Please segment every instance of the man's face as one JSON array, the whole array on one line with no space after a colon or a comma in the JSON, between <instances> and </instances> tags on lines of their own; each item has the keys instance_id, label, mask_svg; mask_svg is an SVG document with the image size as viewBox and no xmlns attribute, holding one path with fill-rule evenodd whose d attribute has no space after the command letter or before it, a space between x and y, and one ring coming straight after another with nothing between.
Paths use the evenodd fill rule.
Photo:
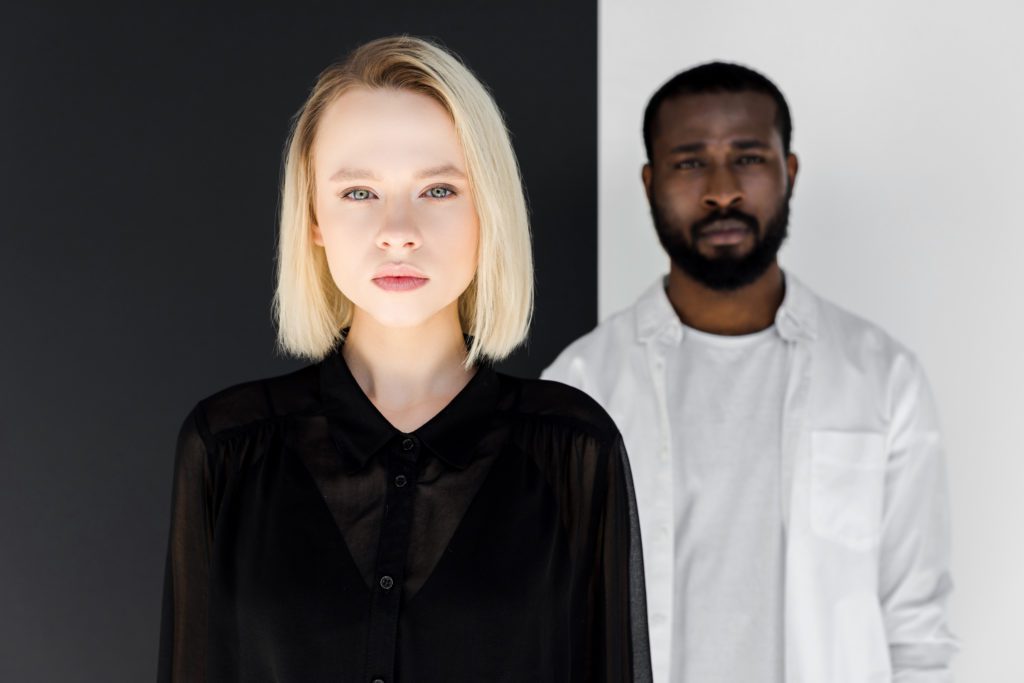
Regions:
<instances>
[{"instance_id":1,"label":"man's face","mask_svg":"<svg viewBox=\"0 0 1024 683\"><path fill-rule=\"evenodd\" d=\"M655 122L650 163L643 168L643 179L659 239L676 266L705 286L718 290L733 290L756 281L775 260L776 254L787 234L789 200L797 170L796 156L785 154L781 137L775 124L776 104L770 96L758 92L687 94L663 102Z\"/></svg>"}]
</instances>

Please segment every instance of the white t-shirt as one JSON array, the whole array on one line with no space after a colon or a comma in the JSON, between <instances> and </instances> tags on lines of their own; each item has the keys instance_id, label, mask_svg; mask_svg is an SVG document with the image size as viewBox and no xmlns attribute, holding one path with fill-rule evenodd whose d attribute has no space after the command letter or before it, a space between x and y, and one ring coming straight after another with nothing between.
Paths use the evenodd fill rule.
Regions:
<instances>
[{"instance_id":1,"label":"white t-shirt","mask_svg":"<svg viewBox=\"0 0 1024 683\"><path fill-rule=\"evenodd\" d=\"M780 489L781 428L787 372L787 345L774 326L747 336L719 336L684 327L681 344L666 362L666 391L672 437L675 535L671 683L783 683L783 636L784 544Z\"/></svg>"}]
</instances>

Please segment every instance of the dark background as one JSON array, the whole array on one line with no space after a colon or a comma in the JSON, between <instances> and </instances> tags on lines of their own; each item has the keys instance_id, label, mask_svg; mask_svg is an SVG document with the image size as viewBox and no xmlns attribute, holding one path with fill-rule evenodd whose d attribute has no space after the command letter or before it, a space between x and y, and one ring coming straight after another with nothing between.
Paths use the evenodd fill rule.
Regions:
<instances>
[{"instance_id":1,"label":"dark background","mask_svg":"<svg viewBox=\"0 0 1024 683\"><path fill-rule=\"evenodd\" d=\"M596 323L596 4L591 2L423 3L313 3L287 11L174 8L123 11L38 6L0 9L0 304L3 312L0 399L0 681L141 681L154 679L174 440L182 419L196 400L232 383L289 371L302 363L275 355L271 314L279 171L289 118L300 107L319 70L361 41L398 32L437 38L460 55L492 90L508 121L527 186L535 239L537 301L532 338L502 369L534 377L566 344Z\"/></svg>"}]
</instances>

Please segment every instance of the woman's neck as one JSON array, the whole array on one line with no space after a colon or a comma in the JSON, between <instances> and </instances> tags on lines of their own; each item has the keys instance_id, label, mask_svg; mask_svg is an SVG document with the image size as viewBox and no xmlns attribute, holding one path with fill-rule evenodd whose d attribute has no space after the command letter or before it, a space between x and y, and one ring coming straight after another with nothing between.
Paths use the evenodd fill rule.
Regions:
<instances>
[{"instance_id":1,"label":"woman's neck","mask_svg":"<svg viewBox=\"0 0 1024 683\"><path fill-rule=\"evenodd\" d=\"M359 386L382 414L399 430L410 433L443 409L461 390L475 373L475 367L468 370L463 366L467 352L458 316L457 301L419 326L406 328L385 327L357 308L342 350L343 357Z\"/></svg>"}]
</instances>

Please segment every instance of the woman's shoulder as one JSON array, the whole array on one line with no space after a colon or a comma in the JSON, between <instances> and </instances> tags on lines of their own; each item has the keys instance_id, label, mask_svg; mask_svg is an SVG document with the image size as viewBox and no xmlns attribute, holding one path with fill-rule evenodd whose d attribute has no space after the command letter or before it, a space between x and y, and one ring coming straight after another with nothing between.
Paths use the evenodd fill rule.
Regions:
<instances>
[{"instance_id":1,"label":"woman's shoulder","mask_svg":"<svg viewBox=\"0 0 1024 683\"><path fill-rule=\"evenodd\" d=\"M318 362L287 373L235 383L197 400L185 421L193 420L204 437L214 439L248 429L280 417L316 410L319 400L319 366Z\"/></svg>"},{"instance_id":2,"label":"woman's shoulder","mask_svg":"<svg viewBox=\"0 0 1024 683\"><path fill-rule=\"evenodd\" d=\"M608 444L619 438L618 428L603 406L588 394L577 388L554 380L511 378L506 376L508 381L514 382L517 386L516 410L524 417L533 418L556 425L568 430L585 434Z\"/></svg>"},{"instance_id":3,"label":"woman's shoulder","mask_svg":"<svg viewBox=\"0 0 1024 683\"><path fill-rule=\"evenodd\" d=\"M580 389L552 380L512 379L517 390L516 428L513 439L524 452L529 455L550 484L557 496L568 492L570 500L587 501L591 493L600 492L612 482L619 482L629 476L624 444L615 423L600 403Z\"/></svg>"}]
</instances>

